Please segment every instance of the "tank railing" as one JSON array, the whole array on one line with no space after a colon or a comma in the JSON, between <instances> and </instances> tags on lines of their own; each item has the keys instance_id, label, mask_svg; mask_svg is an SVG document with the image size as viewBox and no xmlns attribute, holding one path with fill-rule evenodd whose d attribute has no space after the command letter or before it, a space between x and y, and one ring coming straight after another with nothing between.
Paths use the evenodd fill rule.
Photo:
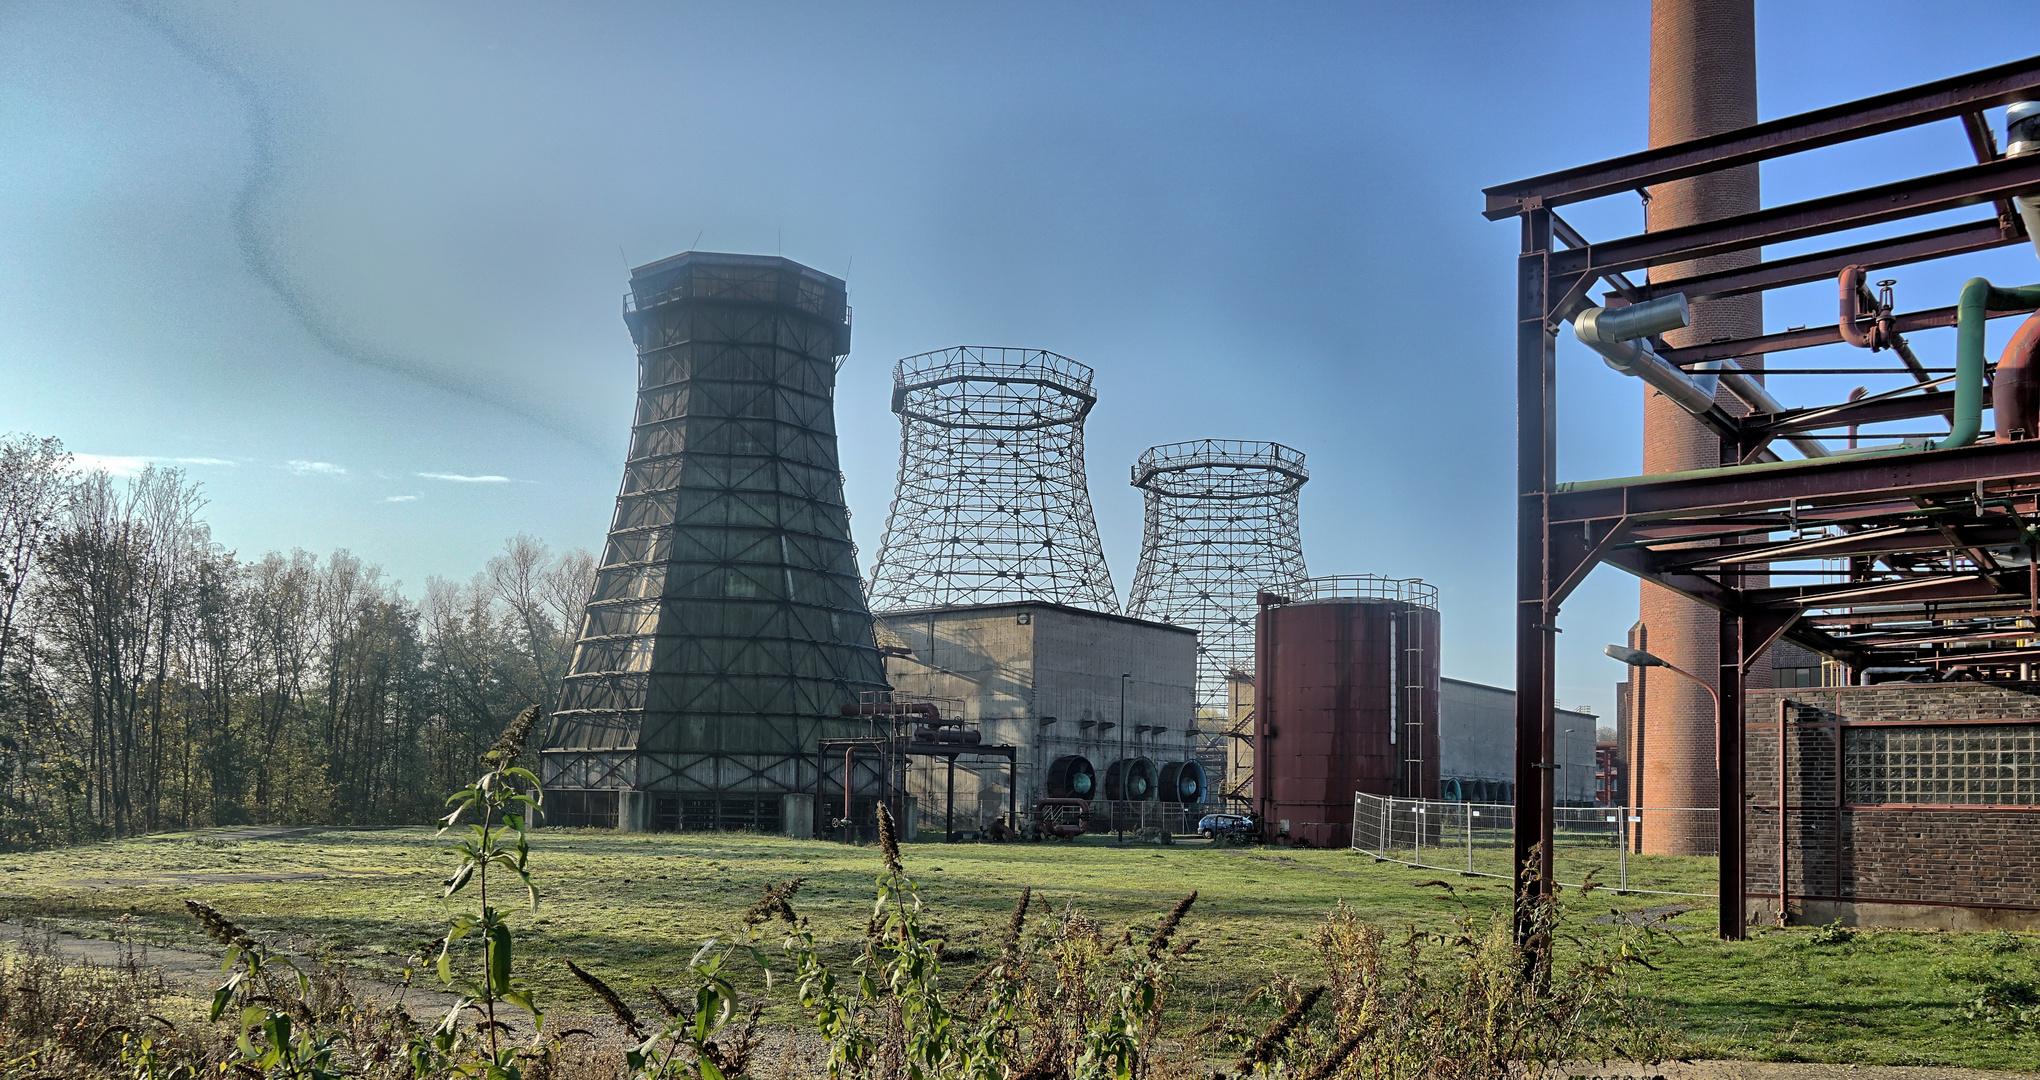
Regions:
<instances>
[{"instance_id":1,"label":"tank railing","mask_svg":"<svg viewBox=\"0 0 2040 1080\"><path fill-rule=\"evenodd\" d=\"M1417 578L1395 578L1376 575L1341 575L1309 578L1294 582L1269 584L1268 588L1298 603L1347 599L1368 599L1404 602L1436 610L1439 605L1438 588Z\"/></svg>"},{"instance_id":2,"label":"tank railing","mask_svg":"<svg viewBox=\"0 0 2040 1080\"><path fill-rule=\"evenodd\" d=\"M1004 347L960 346L904 358L896 362L894 372L896 386L905 387L960 378L995 382L1001 380L1030 380L1081 396L1092 395L1093 369L1085 364L1046 350Z\"/></svg>"},{"instance_id":3,"label":"tank railing","mask_svg":"<svg viewBox=\"0 0 2040 1080\"><path fill-rule=\"evenodd\" d=\"M1614 892L1714 899L1718 894L1719 813L1709 808L1629 808L1596 806L1556 808L1553 850L1558 884L1575 888L1589 876ZM1504 880L1512 879L1514 811L1513 805L1405 799L1356 793L1351 847L1380 861ZM1692 855L1657 854L1668 849L1711 853Z\"/></svg>"}]
</instances>

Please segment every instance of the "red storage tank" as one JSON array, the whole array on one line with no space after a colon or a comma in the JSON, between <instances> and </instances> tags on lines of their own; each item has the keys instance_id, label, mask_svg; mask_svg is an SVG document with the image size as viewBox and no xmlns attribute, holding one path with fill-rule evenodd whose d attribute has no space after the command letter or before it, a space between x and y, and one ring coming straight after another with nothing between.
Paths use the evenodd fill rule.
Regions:
<instances>
[{"instance_id":1,"label":"red storage tank","mask_svg":"<svg viewBox=\"0 0 2040 1080\"><path fill-rule=\"evenodd\" d=\"M1262 592L1256 621L1255 806L1269 840L1319 846L1349 846L1356 791L1405 798L1439 798L1439 617L1436 588L1418 580L1367 576L1307 579L1278 595Z\"/></svg>"}]
</instances>

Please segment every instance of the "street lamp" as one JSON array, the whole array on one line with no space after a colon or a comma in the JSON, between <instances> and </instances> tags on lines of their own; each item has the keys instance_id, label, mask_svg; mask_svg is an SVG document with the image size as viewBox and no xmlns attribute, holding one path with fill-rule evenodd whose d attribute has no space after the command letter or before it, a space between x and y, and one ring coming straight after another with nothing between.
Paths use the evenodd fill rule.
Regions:
<instances>
[{"instance_id":1,"label":"street lamp","mask_svg":"<svg viewBox=\"0 0 2040 1080\"><path fill-rule=\"evenodd\" d=\"M1130 771L1125 755L1126 750L1125 699L1127 682L1131 677L1131 673L1123 673L1120 678L1119 749L1121 756L1118 762L1120 806L1116 808L1115 816L1118 826L1118 841L1123 844L1124 838L1124 807L1129 787Z\"/></svg>"},{"instance_id":2,"label":"street lamp","mask_svg":"<svg viewBox=\"0 0 2040 1080\"><path fill-rule=\"evenodd\" d=\"M1634 667L1663 667L1700 685L1708 692L1714 703L1716 716L1720 715L1721 707L1719 694L1715 687L1699 677L1655 655L1642 650L1611 644L1604 647L1604 655Z\"/></svg>"}]
</instances>

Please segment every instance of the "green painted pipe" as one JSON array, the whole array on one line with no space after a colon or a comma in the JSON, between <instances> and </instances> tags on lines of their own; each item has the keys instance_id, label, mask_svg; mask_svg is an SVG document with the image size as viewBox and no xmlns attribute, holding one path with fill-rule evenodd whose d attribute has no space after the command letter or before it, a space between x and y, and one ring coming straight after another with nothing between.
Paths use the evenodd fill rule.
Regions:
<instances>
[{"instance_id":1,"label":"green painted pipe","mask_svg":"<svg viewBox=\"0 0 2040 1080\"><path fill-rule=\"evenodd\" d=\"M1980 434L1982 421L1982 394L1984 381L1986 324L1990 310L2017 310L2040 305L2040 285L2000 289L1981 277L1969 279L1961 291L1957 315L1957 370L1953 422L1948 437L1927 442L1925 449L1947 449L1971 445Z\"/></svg>"}]
</instances>

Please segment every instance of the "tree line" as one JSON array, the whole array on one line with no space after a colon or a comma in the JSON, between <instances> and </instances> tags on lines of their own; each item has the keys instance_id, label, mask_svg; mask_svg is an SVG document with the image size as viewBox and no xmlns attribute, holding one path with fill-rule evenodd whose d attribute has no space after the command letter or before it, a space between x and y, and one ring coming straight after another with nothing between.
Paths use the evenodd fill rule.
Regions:
<instances>
[{"instance_id":1,"label":"tree line","mask_svg":"<svg viewBox=\"0 0 2040 1080\"><path fill-rule=\"evenodd\" d=\"M0 438L0 847L43 846L145 832L231 824L394 824L426 821L438 807L438 794L462 787L507 717L532 702L554 702L593 577L594 557L580 549L555 555L533 537L517 535L468 582L430 578L419 598L405 597L383 571L342 549L322 558L300 550L245 558L215 542L204 519L202 489L180 469L152 465L130 478L77 469L57 439L15 435Z\"/></svg>"}]
</instances>

